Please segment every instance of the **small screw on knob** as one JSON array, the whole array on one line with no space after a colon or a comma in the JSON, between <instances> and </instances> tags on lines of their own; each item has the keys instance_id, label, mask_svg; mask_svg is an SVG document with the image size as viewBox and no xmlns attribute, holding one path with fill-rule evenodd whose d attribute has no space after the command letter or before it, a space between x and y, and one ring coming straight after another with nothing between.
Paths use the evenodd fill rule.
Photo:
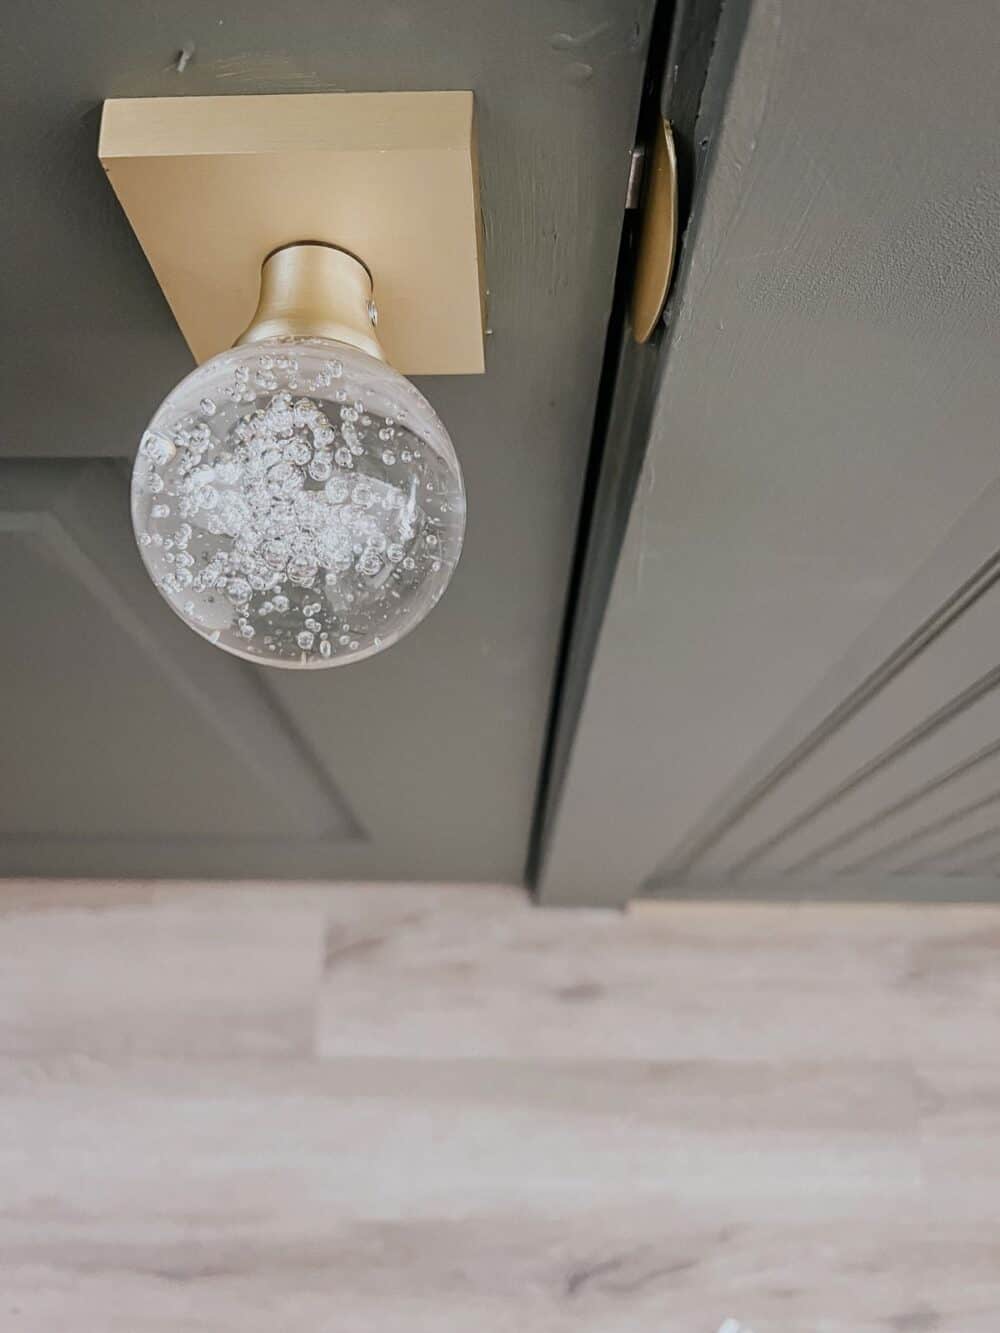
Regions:
<instances>
[{"instance_id":1,"label":"small screw on knob","mask_svg":"<svg viewBox=\"0 0 1000 1333\"><path fill-rule=\"evenodd\" d=\"M367 311L370 322L373 328L377 327L378 323L378 310L374 300L373 299L368 301Z\"/></svg>"}]
</instances>

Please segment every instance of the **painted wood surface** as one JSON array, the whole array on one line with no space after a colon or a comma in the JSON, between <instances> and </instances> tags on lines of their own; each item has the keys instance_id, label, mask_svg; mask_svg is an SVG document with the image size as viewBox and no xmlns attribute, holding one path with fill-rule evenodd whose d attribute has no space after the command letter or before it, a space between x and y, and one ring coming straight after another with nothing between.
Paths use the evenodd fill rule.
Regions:
<instances>
[{"instance_id":1,"label":"painted wood surface","mask_svg":"<svg viewBox=\"0 0 1000 1333\"><path fill-rule=\"evenodd\" d=\"M240 886L9 882L0 887L0 1328L11 1331L314 1333L319 1330L515 1333L716 1333L728 1317L759 1333L995 1333L1000 1319L1000 913L990 907L896 908L641 904L626 915L537 911L515 890L485 888Z\"/></svg>"},{"instance_id":2,"label":"painted wood surface","mask_svg":"<svg viewBox=\"0 0 1000 1333\"><path fill-rule=\"evenodd\" d=\"M760 895L810 858L802 893L823 893L850 865L824 845L940 775L1000 734L984 728L970 750L951 729L996 687L996 516L980 527L990 485L996 510L1000 268L998 24L996 6L943 7L930 1L728 0L722 10L703 106L725 106L721 119L703 115L699 137L711 165L684 242L665 332L666 350L645 458L595 653L575 665L588 682L561 793L553 805L540 893L550 903L618 904L642 892ZM837 885L845 896L917 897L929 889L912 874L894 877L885 865L881 879ZM952 625L953 597L965 607Z\"/></svg>"},{"instance_id":3,"label":"painted wood surface","mask_svg":"<svg viewBox=\"0 0 1000 1333\"><path fill-rule=\"evenodd\" d=\"M473 89L476 97L488 292L487 374L422 378L421 386L455 440L467 486L469 521L461 564L440 606L415 633L356 672L270 672L260 691L326 786L340 792L356 837L286 835L246 801L214 820L217 796L245 783L228 754L190 755L170 694L156 694L134 717L125 707L149 679L109 633L98 666L74 658L76 689L106 697L114 675L117 734L153 728L185 774L185 795L205 811L203 835L180 838L166 822L156 768L122 743L115 768L131 801L118 828L99 827L91 839L58 824L71 805L45 803L45 776L55 786L71 766L88 789L100 789L109 768L96 746L61 744L57 709L68 674L60 657L20 673L0 658L0 727L24 730L42 795L23 802L0 848L0 874L38 876L479 880L519 882L523 879L609 314L653 8L652 0L461 0L292 0L173 0L169 7L104 0L64 8L57 22L33 0L8 0L0 75L7 97L2 169L14 212L0 259L6 317L0 324L0 357L7 391L0 395L0 512L8 485L8 459L32 465L43 491L55 489L56 460L131 459L155 406L193 366L172 315L96 157L101 103L107 98ZM0 551L0 588L7 638L42 656L25 603L43 605L54 591L36 566L15 571ZM159 637L176 661L170 642L188 634L178 620ZM315 794L299 805L315 825ZM122 557L143 578L136 551ZM117 501L128 515L125 483Z\"/></svg>"}]
</instances>

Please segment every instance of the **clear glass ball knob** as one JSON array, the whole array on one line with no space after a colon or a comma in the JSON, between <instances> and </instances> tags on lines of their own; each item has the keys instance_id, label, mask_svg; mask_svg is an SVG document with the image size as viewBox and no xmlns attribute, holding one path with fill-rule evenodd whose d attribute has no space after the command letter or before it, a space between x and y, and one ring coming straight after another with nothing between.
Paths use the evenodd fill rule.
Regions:
<instances>
[{"instance_id":1,"label":"clear glass ball knob","mask_svg":"<svg viewBox=\"0 0 1000 1333\"><path fill-rule=\"evenodd\" d=\"M155 584L178 615L202 636L231 653L261 664L298 668L326 668L362 659L387 648L419 624L441 597L459 559L465 526L465 495L459 464L445 427L421 393L391 366L347 344L320 338L287 337L243 344L204 363L170 392L143 434L132 477L132 517L141 555Z\"/></svg>"}]
</instances>

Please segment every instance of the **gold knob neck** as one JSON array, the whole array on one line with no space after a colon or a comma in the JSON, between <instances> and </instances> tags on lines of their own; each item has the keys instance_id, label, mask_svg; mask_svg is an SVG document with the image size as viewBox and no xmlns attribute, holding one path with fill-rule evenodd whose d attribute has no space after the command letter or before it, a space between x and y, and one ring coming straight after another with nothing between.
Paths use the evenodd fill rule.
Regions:
<instances>
[{"instance_id":1,"label":"gold knob neck","mask_svg":"<svg viewBox=\"0 0 1000 1333\"><path fill-rule=\"evenodd\" d=\"M269 255L262 265L259 303L253 319L235 345L282 337L321 337L348 344L382 361L387 359L375 333L372 276L364 264L354 256L334 246L318 242L303 242L287 245Z\"/></svg>"}]
</instances>

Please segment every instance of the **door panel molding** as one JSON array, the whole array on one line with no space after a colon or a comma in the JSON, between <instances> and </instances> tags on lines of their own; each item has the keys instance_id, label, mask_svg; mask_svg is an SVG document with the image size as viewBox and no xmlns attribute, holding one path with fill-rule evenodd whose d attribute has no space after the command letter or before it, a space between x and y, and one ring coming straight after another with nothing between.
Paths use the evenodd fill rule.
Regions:
<instances>
[{"instance_id":1,"label":"door panel molding","mask_svg":"<svg viewBox=\"0 0 1000 1333\"><path fill-rule=\"evenodd\" d=\"M127 480L117 464L96 461L86 464L59 462L9 462L0 464L0 530L36 544L87 596L104 609L117 627L143 652L151 668L187 708L191 709L242 769L252 774L302 838L327 843L363 840L365 835L349 806L320 768L301 737L291 727L257 671L197 639L154 594L136 553L127 507ZM70 842L84 846L110 841L105 835L66 839L58 828L33 832L32 841ZM164 828L162 840L206 842ZM7 836L3 840L8 847L24 840Z\"/></svg>"}]
</instances>

